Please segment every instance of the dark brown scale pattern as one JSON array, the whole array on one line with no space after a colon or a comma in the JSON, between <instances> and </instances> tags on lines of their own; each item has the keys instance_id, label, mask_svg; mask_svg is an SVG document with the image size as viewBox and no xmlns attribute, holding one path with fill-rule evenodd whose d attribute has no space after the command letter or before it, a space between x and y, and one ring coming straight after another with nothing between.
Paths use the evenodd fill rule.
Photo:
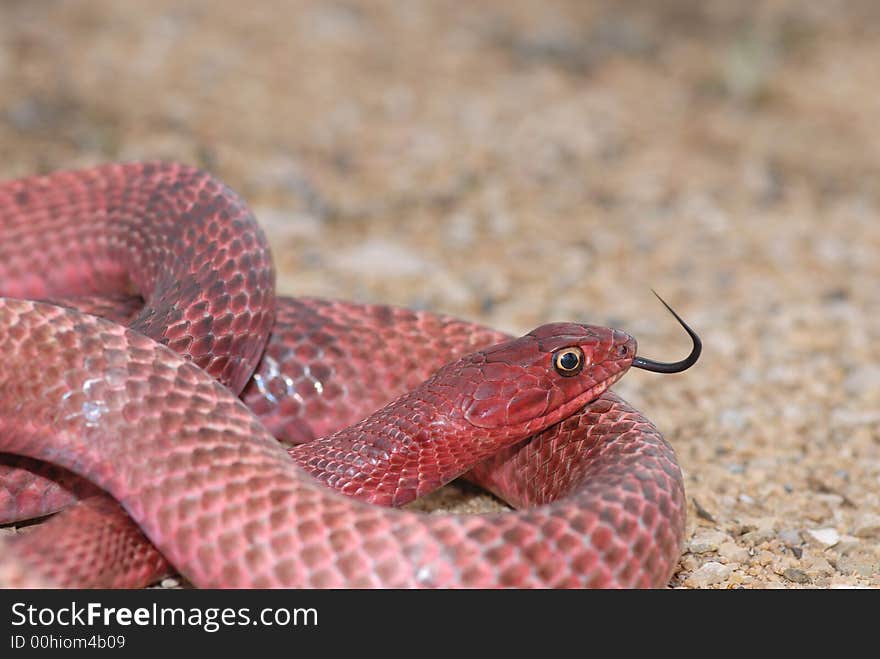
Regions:
<instances>
[{"instance_id":1,"label":"dark brown scale pattern","mask_svg":"<svg viewBox=\"0 0 880 659\"><path fill-rule=\"evenodd\" d=\"M80 414L47 416L44 432L14 426L0 435L19 451L70 466L112 491L185 575L201 585L424 586L440 585L657 586L668 580L680 553L684 519L683 487L673 451L649 422L609 392L574 415L472 472L471 476L516 505L553 501L521 513L463 518L388 511L343 499L320 487L282 455L259 424L218 386L203 381L199 371L128 332L121 336L137 348L108 348L102 342L120 342L120 335L92 319L47 307L15 308L24 303L0 300L9 325L0 324L0 341L51 342L59 338L66 359L82 361L53 385L57 367L37 372L51 393L76 391L66 399ZM386 307L304 299L281 301L269 348L244 397L273 432L294 443L325 435L354 422L420 382L442 363L505 338L497 332L445 317ZM0 579L13 584L30 558L55 557L53 570L30 574L32 583L137 585L162 573L160 563L146 576L143 556L130 548L144 546L138 528L109 504L90 501L55 519L74 546L93 547L93 527L108 529L105 544L124 548L116 552L90 550L91 565L120 560L123 582L85 574L60 579L72 551L34 551L41 539L16 544L24 551L21 563L0 559ZM82 189L116 189L132 176L130 199L154 183L154 172L174 190L203 186L224 191L202 205L201 217L229 215L217 199L231 199L242 213L239 200L204 174L174 165L117 165L0 185L0 231L22 231L16 209L7 210L4 193L32 211L33 199L19 190L61 187L51 214L66 218L95 212L95 203L81 200ZM93 292L129 294L134 275L118 272L108 258L87 258L99 248L78 236L80 257L55 256L58 263L73 263L55 287L46 286L20 251L9 247L6 254L19 255L19 268L0 273L30 296L49 297L89 294L75 303L125 320L136 306L120 311ZM0 373L7 403L31 395L34 408L46 400ZM213 295L234 310L244 298L215 290L188 295L197 308ZM111 463L131 451L148 458L120 473ZM111 374L116 389L91 382L87 371ZM154 274L154 284L167 289L170 281L148 265L155 253L138 266ZM53 450L43 434L75 444L73 449ZM210 333L216 325L199 319L186 327ZM404 498L411 496L408 476L397 482ZM243 285L233 271L225 270L235 292ZM175 244L186 245L179 230L168 226ZM165 218L156 201L147 216ZM185 246L180 258L202 258ZM186 205L171 201L164 206L178 210ZM40 490L31 480L31 502ZM58 419L79 427L57 428ZM148 302L157 297L139 288ZM149 246L150 239L126 239ZM101 424L89 425L97 413ZM345 489L344 478L333 485Z\"/></svg>"}]
</instances>

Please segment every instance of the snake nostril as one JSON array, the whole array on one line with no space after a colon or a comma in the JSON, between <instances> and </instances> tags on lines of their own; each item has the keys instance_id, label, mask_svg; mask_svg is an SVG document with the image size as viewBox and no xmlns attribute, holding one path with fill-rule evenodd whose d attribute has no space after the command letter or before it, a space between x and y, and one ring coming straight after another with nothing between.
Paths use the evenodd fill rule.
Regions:
<instances>
[{"instance_id":1,"label":"snake nostril","mask_svg":"<svg viewBox=\"0 0 880 659\"><path fill-rule=\"evenodd\" d=\"M619 357L623 358L629 355L629 347L626 345L620 345L618 348L618 353Z\"/></svg>"}]
</instances>

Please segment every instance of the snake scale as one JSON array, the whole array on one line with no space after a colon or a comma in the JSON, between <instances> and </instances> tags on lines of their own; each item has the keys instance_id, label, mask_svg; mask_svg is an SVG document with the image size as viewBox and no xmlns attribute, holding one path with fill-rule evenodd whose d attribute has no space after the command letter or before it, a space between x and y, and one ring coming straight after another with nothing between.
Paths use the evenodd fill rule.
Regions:
<instances>
[{"instance_id":1,"label":"snake scale","mask_svg":"<svg viewBox=\"0 0 880 659\"><path fill-rule=\"evenodd\" d=\"M652 423L608 389L632 366L663 372L683 371L699 357L699 338L679 319L695 343L690 358L669 365L636 356L636 341L619 330L573 323L548 323L517 339L470 322L424 311L310 298L275 297L273 264L266 239L241 197L206 172L175 163L116 163L0 183L0 484L0 524L59 513L26 533L3 539L0 580L6 586L138 587L174 570L199 587L660 587L669 582L682 548L686 507L681 473L673 450ZM398 507L462 475L507 501L516 511L481 515L423 514Z\"/></svg>"}]
</instances>

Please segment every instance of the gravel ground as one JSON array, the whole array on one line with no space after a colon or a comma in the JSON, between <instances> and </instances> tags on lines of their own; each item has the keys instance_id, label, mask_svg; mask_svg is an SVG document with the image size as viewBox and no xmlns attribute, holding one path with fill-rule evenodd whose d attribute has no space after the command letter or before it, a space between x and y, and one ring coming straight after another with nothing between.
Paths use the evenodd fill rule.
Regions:
<instances>
[{"instance_id":1,"label":"gravel ground","mask_svg":"<svg viewBox=\"0 0 880 659\"><path fill-rule=\"evenodd\" d=\"M206 166L249 199L273 242L282 291L431 308L520 333L546 321L567 319L614 325L637 335L646 356L676 360L688 342L649 291L655 287L701 333L706 350L698 366L678 376L631 372L616 389L656 422L679 452L690 502L687 549L671 585L686 588L880 587L880 199L880 9L875 2L591 2L554 0L487 2L271 2L251 3L6 0L0 7L0 169L3 178L118 159L171 158ZM489 498L454 488L433 499L431 506L492 507Z\"/></svg>"}]
</instances>

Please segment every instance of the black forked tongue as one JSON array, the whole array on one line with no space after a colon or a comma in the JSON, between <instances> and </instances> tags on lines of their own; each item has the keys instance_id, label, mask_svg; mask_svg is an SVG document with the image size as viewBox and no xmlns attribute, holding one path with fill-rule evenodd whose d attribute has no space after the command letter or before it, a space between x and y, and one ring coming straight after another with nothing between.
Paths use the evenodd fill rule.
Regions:
<instances>
[{"instance_id":1,"label":"black forked tongue","mask_svg":"<svg viewBox=\"0 0 880 659\"><path fill-rule=\"evenodd\" d=\"M645 358L639 357L634 358L631 365L634 367L658 373L676 373L684 371L696 363L701 355L702 345L700 338L656 292L652 290L655 295L667 309L677 320L689 335L693 343L693 347L690 354L684 359L676 362L659 362Z\"/></svg>"}]
</instances>

